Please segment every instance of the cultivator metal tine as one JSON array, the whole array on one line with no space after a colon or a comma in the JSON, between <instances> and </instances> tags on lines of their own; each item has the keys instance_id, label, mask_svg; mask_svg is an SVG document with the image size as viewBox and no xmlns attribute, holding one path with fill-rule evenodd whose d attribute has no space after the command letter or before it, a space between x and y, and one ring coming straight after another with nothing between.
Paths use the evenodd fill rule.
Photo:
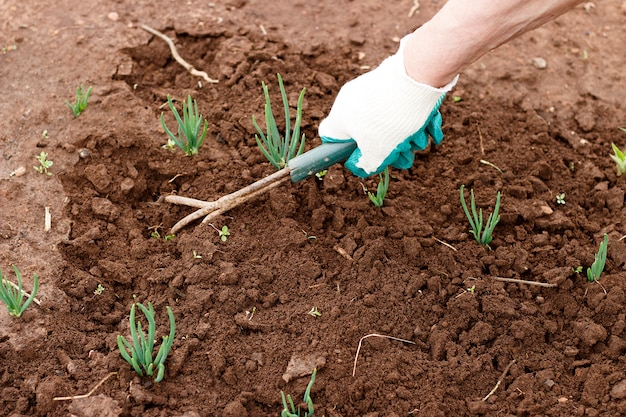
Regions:
<instances>
[{"instance_id":1,"label":"cultivator metal tine","mask_svg":"<svg viewBox=\"0 0 626 417\"><path fill-rule=\"evenodd\" d=\"M356 149L356 143L352 141L347 142L325 143L313 149L290 160L285 168L240 190L222 197L214 201L205 201L173 195L163 197L158 200L170 203L198 208L198 210L188 215L173 226L170 233L176 233L190 223L204 217L203 224L208 222L227 211L251 199L276 187L289 179L293 182L297 182L309 177L320 171L325 169L338 162L343 161Z\"/></svg>"},{"instance_id":2,"label":"cultivator metal tine","mask_svg":"<svg viewBox=\"0 0 626 417\"><path fill-rule=\"evenodd\" d=\"M175 234L189 224L203 217L204 217L203 224L249 200L272 189L289 180L290 168L284 168L275 173L233 193L224 196L214 201L205 201L173 195L163 197L159 200L174 204L198 208L198 210L185 217L173 226L170 233Z\"/></svg>"}]
</instances>

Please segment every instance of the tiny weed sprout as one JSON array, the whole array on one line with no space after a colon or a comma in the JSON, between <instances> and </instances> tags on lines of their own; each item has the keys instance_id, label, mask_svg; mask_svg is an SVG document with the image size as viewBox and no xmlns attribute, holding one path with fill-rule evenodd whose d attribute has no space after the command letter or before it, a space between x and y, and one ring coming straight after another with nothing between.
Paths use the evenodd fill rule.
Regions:
<instances>
[{"instance_id":1,"label":"tiny weed sprout","mask_svg":"<svg viewBox=\"0 0 626 417\"><path fill-rule=\"evenodd\" d=\"M564 205L566 204L565 197L565 193L561 193L556 195L556 203L560 205Z\"/></svg>"},{"instance_id":2,"label":"tiny weed sprout","mask_svg":"<svg viewBox=\"0 0 626 417\"><path fill-rule=\"evenodd\" d=\"M193 259L202 259L202 256L200 254L199 255L195 249L194 251L193 249L192 254Z\"/></svg>"},{"instance_id":3,"label":"tiny weed sprout","mask_svg":"<svg viewBox=\"0 0 626 417\"><path fill-rule=\"evenodd\" d=\"M105 288L103 285L99 284L98 284L96 289L93 291L94 295L100 295L104 292Z\"/></svg>"},{"instance_id":4,"label":"tiny weed sprout","mask_svg":"<svg viewBox=\"0 0 626 417\"><path fill-rule=\"evenodd\" d=\"M578 274L582 273L583 269L583 267L579 265L580 266L574 267L576 268L572 267L572 271L577 274Z\"/></svg>"},{"instance_id":5,"label":"tiny weed sprout","mask_svg":"<svg viewBox=\"0 0 626 417\"><path fill-rule=\"evenodd\" d=\"M167 143L163 145L162 146L163 149L171 150L175 150L174 149L176 145L176 142L172 140L172 139L168 137Z\"/></svg>"},{"instance_id":6,"label":"tiny weed sprout","mask_svg":"<svg viewBox=\"0 0 626 417\"><path fill-rule=\"evenodd\" d=\"M626 173L626 152L619 149L619 147L613 143L611 143L614 154L611 154L610 156L616 164L617 168L617 175L620 176Z\"/></svg>"},{"instance_id":7,"label":"tiny weed sprout","mask_svg":"<svg viewBox=\"0 0 626 417\"><path fill-rule=\"evenodd\" d=\"M17 285L15 286L11 284L8 280L3 277L1 269L0 272L0 300L6 305L10 315L16 317L20 317L26 309L32 302L34 300L39 287L38 275L34 274L33 283L33 289L29 297L24 302L24 292L22 289L22 280L21 275L17 267L14 264L12 267L17 279Z\"/></svg>"},{"instance_id":8,"label":"tiny weed sprout","mask_svg":"<svg viewBox=\"0 0 626 417\"><path fill-rule=\"evenodd\" d=\"M50 176L53 174L49 172L49 168L53 165L53 161L47 159L48 155L45 151L41 151L41 153L35 157L39 163L39 166L35 166L33 167L38 173L43 174Z\"/></svg>"},{"instance_id":9,"label":"tiny weed sprout","mask_svg":"<svg viewBox=\"0 0 626 417\"><path fill-rule=\"evenodd\" d=\"M319 312L318 308L314 306L314 307L310 308L312 309L307 313L313 317L319 317L323 314L320 312Z\"/></svg>"},{"instance_id":10,"label":"tiny weed sprout","mask_svg":"<svg viewBox=\"0 0 626 417\"><path fill-rule=\"evenodd\" d=\"M604 234L604 238L599 247L599 249L595 256L594 262L592 264L587 270L587 277L589 282L599 281L602 272L603 272L607 256L608 236L607 234Z\"/></svg>"},{"instance_id":11,"label":"tiny weed sprout","mask_svg":"<svg viewBox=\"0 0 626 417\"><path fill-rule=\"evenodd\" d=\"M156 369L155 382L159 382L163 379L165 370L164 362L171 349L174 340L175 330L175 321L173 313L169 305L166 308L169 319L170 331L168 336L163 336L161 345L154 360L152 356L156 335L156 326L154 316L154 310L152 304L148 302L148 308L140 303L135 303L131 306L129 327L130 325L131 342L128 342L125 337L118 335L117 340L118 347L122 357L130 364L139 376L153 376ZM148 334L146 335L142 328L141 323L136 320L136 309L137 305L143 313L148 323Z\"/></svg>"},{"instance_id":12,"label":"tiny weed sprout","mask_svg":"<svg viewBox=\"0 0 626 417\"><path fill-rule=\"evenodd\" d=\"M284 168L289 160L296 156L300 155L304 150L305 140L305 134L300 135L300 129L302 117L302 111L303 101L306 90L304 87L300 94L297 105L296 113L296 118L292 132L291 127L291 121L288 101L281 75L277 74L284 109L286 125L284 137L281 136L278 130L271 105L268 89L267 85L263 81L262 86L265 98L265 122L267 131L266 135L258 124L255 117L252 115L252 122L258 133L255 137L258 146L262 153L277 170Z\"/></svg>"},{"instance_id":13,"label":"tiny weed sprout","mask_svg":"<svg viewBox=\"0 0 626 417\"><path fill-rule=\"evenodd\" d=\"M172 240L177 236L174 234L169 234L162 237L160 233L159 233L157 229L155 229L150 233L150 237L156 239L163 239L163 241L167 242Z\"/></svg>"},{"instance_id":14,"label":"tiny weed sprout","mask_svg":"<svg viewBox=\"0 0 626 417\"><path fill-rule=\"evenodd\" d=\"M368 192L369 200L377 207L382 207L386 196L389 184L389 169L385 168L384 172L379 175L379 181L376 194L372 193L373 192Z\"/></svg>"},{"instance_id":15,"label":"tiny weed sprout","mask_svg":"<svg viewBox=\"0 0 626 417\"><path fill-rule=\"evenodd\" d=\"M82 83L77 89L76 100L73 104L66 100L66 104L73 114L76 119L87 107L88 99L91 94L92 90L91 86L85 91Z\"/></svg>"},{"instance_id":16,"label":"tiny weed sprout","mask_svg":"<svg viewBox=\"0 0 626 417\"><path fill-rule=\"evenodd\" d=\"M328 170L324 170L317 172L315 175L318 180L322 180L324 177L328 172Z\"/></svg>"},{"instance_id":17,"label":"tiny weed sprout","mask_svg":"<svg viewBox=\"0 0 626 417\"><path fill-rule=\"evenodd\" d=\"M170 95L167 96L169 108L174 115L178 125L178 136L176 136L170 131L165 122L163 113L162 112L160 120L164 130L169 137L168 142L164 147L173 147L172 142L181 149L189 156L196 155L207 134L208 123L205 119L203 127L203 119L198 110L197 102L188 95L187 102L183 101L182 106L182 119L174 106ZM200 131L202 126L202 132Z\"/></svg>"},{"instance_id":18,"label":"tiny weed sprout","mask_svg":"<svg viewBox=\"0 0 626 417\"><path fill-rule=\"evenodd\" d=\"M314 413L314 405L310 395L310 392L314 383L316 376L316 369L314 369L312 374L311 379L306 389L304 394L303 403L307 405L307 410L302 415L301 412L300 405L296 408L292 399L290 395L285 396L284 391L280 391L283 405L283 409L281 413L281 417L312 417Z\"/></svg>"},{"instance_id":19,"label":"tiny weed sprout","mask_svg":"<svg viewBox=\"0 0 626 417\"><path fill-rule=\"evenodd\" d=\"M217 229L213 224L209 224L213 229L217 231L220 238L222 242L226 242L230 234L228 226L224 225L221 229Z\"/></svg>"},{"instance_id":20,"label":"tiny weed sprout","mask_svg":"<svg viewBox=\"0 0 626 417\"><path fill-rule=\"evenodd\" d=\"M220 238L223 242L226 242L227 239L230 234L228 227L225 224L219 232Z\"/></svg>"},{"instance_id":21,"label":"tiny weed sprout","mask_svg":"<svg viewBox=\"0 0 626 417\"><path fill-rule=\"evenodd\" d=\"M489 216L483 231L483 217L482 208L477 212L473 190L470 190L470 195L471 215L468 209L465 199L464 192L464 185L461 185L460 190L460 199L463 210L471 226L471 232L477 242L484 246L488 246L492 239L492 233L500 219L499 212L501 195L500 192L497 193L496 202L494 210Z\"/></svg>"}]
</instances>

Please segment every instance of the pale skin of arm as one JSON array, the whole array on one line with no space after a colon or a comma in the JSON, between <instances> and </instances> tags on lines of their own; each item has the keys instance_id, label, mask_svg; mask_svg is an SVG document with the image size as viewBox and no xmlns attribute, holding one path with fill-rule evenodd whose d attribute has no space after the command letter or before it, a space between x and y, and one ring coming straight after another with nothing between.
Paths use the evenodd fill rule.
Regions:
<instances>
[{"instance_id":1,"label":"pale skin of arm","mask_svg":"<svg viewBox=\"0 0 626 417\"><path fill-rule=\"evenodd\" d=\"M416 30L408 39L404 57L407 74L415 80L436 87L442 87L452 81L454 77L485 54L503 44L555 18L584 1L581 0L449 0L432 19Z\"/></svg>"}]
</instances>

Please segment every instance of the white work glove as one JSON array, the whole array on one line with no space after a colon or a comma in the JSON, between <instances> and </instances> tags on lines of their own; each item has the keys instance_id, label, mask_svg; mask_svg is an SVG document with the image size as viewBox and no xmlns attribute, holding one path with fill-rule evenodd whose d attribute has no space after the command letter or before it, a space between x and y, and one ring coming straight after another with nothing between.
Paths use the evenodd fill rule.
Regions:
<instances>
[{"instance_id":1,"label":"white work glove","mask_svg":"<svg viewBox=\"0 0 626 417\"><path fill-rule=\"evenodd\" d=\"M358 176L364 177L382 172L389 165L401 169L408 169L414 164L414 150L423 150L428 144L428 135L432 137L435 143L439 144L443 138L441 127L441 116L438 109L446 94L456 83L458 76L449 84L442 88L436 88L415 81L407 75L404 64L404 48L407 37L401 40L397 53L387 58L375 69L345 84L340 90L327 118L322 121L319 127L319 134L323 142L355 141L358 147L346 162L346 167Z\"/></svg>"}]
</instances>

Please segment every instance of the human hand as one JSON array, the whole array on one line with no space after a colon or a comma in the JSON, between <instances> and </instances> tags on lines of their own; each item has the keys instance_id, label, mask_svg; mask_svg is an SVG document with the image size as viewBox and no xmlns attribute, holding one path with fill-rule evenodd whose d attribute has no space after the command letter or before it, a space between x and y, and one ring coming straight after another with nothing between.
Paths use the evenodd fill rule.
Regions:
<instances>
[{"instance_id":1,"label":"human hand","mask_svg":"<svg viewBox=\"0 0 626 417\"><path fill-rule=\"evenodd\" d=\"M319 127L319 133L323 142L355 141L358 147L346 161L346 167L358 176L364 177L382 172L389 165L402 169L410 169L414 160L414 151L424 149L428 144L428 137L431 136L437 145L443 138L441 127L441 116L438 109L445 95L456 83L456 79L443 88L435 88L415 81L407 75L404 63L404 48L407 36L401 41L399 51L385 60L375 69L345 84L341 89L327 118L322 121Z\"/></svg>"}]
</instances>

